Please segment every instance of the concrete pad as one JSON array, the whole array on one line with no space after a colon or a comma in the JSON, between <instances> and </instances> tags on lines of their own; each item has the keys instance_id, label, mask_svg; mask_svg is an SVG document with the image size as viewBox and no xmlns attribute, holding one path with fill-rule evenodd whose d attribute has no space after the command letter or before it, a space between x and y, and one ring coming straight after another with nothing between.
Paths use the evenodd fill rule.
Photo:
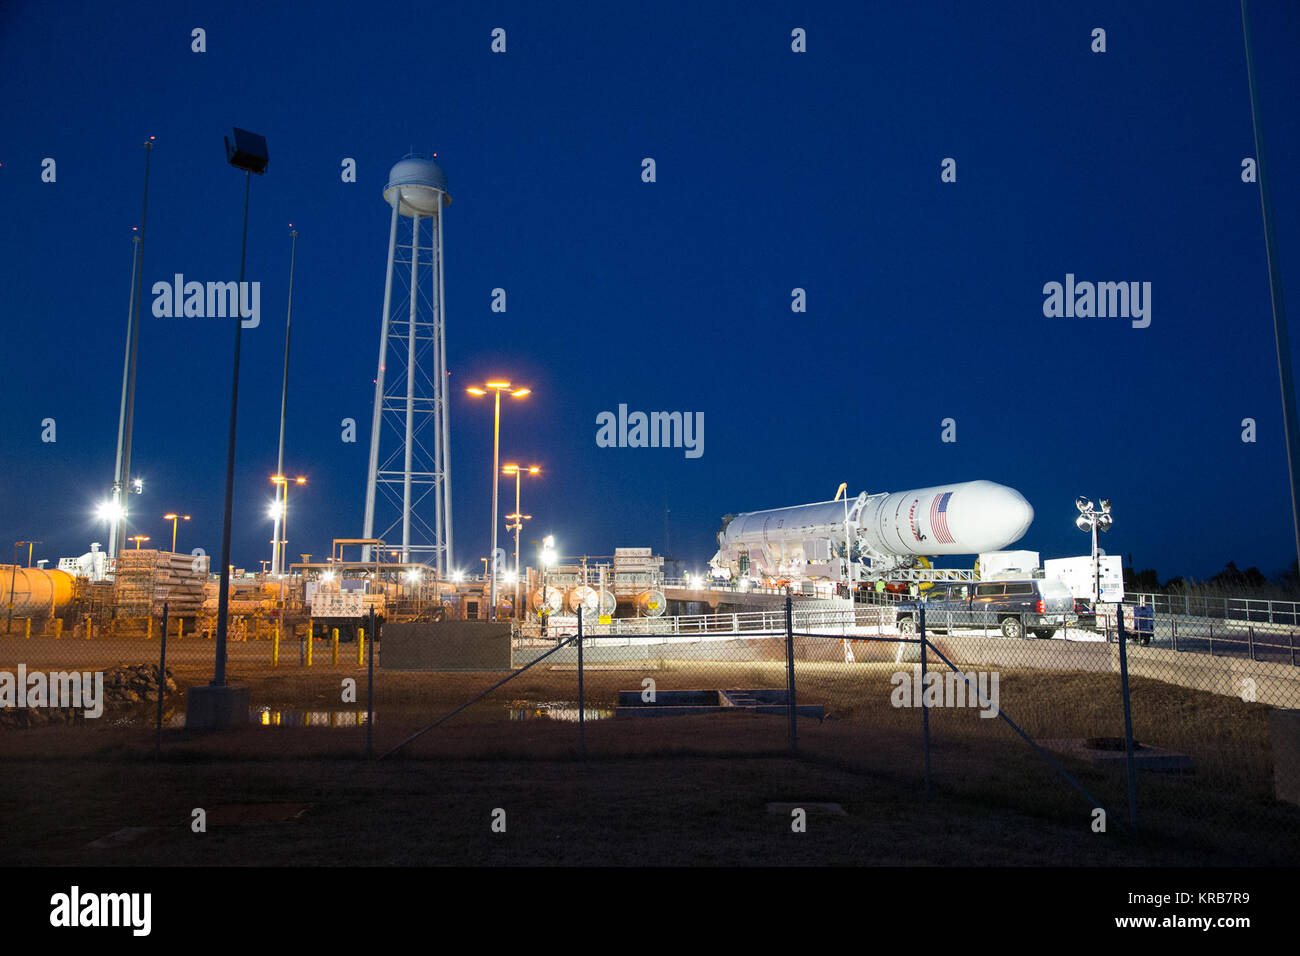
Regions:
<instances>
[{"instance_id":1,"label":"concrete pad","mask_svg":"<svg viewBox=\"0 0 1300 956\"><path fill-rule=\"evenodd\" d=\"M1050 739L1036 741L1044 748L1065 756L1097 764L1123 767L1127 761L1126 751L1122 745L1117 749L1092 747L1086 738ZM1191 756L1134 741L1134 765L1138 771L1184 774L1195 773L1195 767Z\"/></svg>"}]
</instances>

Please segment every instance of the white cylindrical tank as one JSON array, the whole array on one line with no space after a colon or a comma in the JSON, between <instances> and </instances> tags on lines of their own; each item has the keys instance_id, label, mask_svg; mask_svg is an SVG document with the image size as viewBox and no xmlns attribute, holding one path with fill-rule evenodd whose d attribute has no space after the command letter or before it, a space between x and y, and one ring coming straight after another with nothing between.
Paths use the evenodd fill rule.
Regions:
<instances>
[{"instance_id":1,"label":"white cylindrical tank","mask_svg":"<svg viewBox=\"0 0 1300 956\"><path fill-rule=\"evenodd\" d=\"M585 618L590 619L598 613L600 601L599 592L589 586L581 585L572 589L569 593L567 603L570 610L576 613L580 610Z\"/></svg>"},{"instance_id":2,"label":"white cylindrical tank","mask_svg":"<svg viewBox=\"0 0 1300 956\"><path fill-rule=\"evenodd\" d=\"M532 602L535 610L540 611L544 609L551 614L558 614L564 607L564 594L559 588L547 585L545 589L545 597L541 588L536 589L532 595Z\"/></svg>"},{"instance_id":3,"label":"white cylindrical tank","mask_svg":"<svg viewBox=\"0 0 1300 956\"><path fill-rule=\"evenodd\" d=\"M652 588L641 592L637 596L636 603L638 611L641 616L652 617L662 616L666 609L666 600L664 594L658 589Z\"/></svg>"},{"instance_id":4,"label":"white cylindrical tank","mask_svg":"<svg viewBox=\"0 0 1300 956\"><path fill-rule=\"evenodd\" d=\"M447 190L447 176L433 159L412 156L401 160L391 168L388 183L383 191L384 200L391 205L400 200L399 215L429 217L452 202Z\"/></svg>"},{"instance_id":5,"label":"white cylindrical tank","mask_svg":"<svg viewBox=\"0 0 1300 956\"><path fill-rule=\"evenodd\" d=\"M613 591L609 590L605 590L598 593L599 602L598 607L600 616L614 616L617 606L617 598Z\"/></svg>"}]
</instances>

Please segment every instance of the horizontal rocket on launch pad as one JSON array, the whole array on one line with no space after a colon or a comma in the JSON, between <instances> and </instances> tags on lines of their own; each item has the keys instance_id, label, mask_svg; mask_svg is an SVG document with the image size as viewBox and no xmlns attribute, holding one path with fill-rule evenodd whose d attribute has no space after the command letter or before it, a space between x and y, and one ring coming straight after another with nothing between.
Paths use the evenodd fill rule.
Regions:
<instances>
[{"instance_id":1,"label":"horizontal rocket on launch pad","mask_svg":"<svg viewBox=\"0 0 1300 956\"><path fill-rule=\"evenodd\" d=\"M922 556L973 554L999 550L1023 537L1033 519L1033 509L1020 492L987 479L893 493L861 494L854 500L836 500L727 516L718 535L719 550L710 563L714 575L735 578L828 578L845 581L851 576L860 581L878 577L892 570L915 567Z\"/></svg>"}]
</instances>

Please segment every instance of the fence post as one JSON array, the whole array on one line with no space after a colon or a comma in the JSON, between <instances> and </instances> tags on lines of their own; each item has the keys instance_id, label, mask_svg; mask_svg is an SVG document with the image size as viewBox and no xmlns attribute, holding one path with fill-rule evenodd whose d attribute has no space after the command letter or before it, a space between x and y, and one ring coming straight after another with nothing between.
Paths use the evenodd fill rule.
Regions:
<instances>
[{"instance_id":1,"label":"fence post","mask_svg":"<svg viewBox=\"0 0 1300 956\"><path fill-rule=\"evenodd\" d=\"M1253 646L1253 625L1248 625L1248 654L1251 661L1255 661Z\"/></svg>"},{"instance_id":2,"label":"fence post","mask_svg":"<svg viewBox=\"0 0 1300 956\"><path fill-rule=\"evenodd\" d=\"M1178 651L1177 640L1177 622L1176 618L1171 618L1171 635L1172 647L1174 651Z\"/></svg>"},{"instance_id":3,"label":"fence post","mask_svg":"<svg viewBox=\"0 0 1300 956\"><path fill-rule=\"evenodd\" d=\"M374 607L372 606L369 613L372 637L367 660L368 679L367 702L367 757L373 757L373 700L374 638L376 634L375 628Z\"/></svg>"},{"instance_id":4,"label":"fence post","mask_svg":"<svg viewBox=\"0 0 1300 956\"><path fill-rule=\"evenodd\" d=\"M1119 604L1116 609L1120 657L1121 683L1125 732L1125 743L1130 817L1134 833L1138 831L1138 812L1136 792L1136 770L1134 762L1130 694L1126 651L1127 637L1124 630L1123 605Z\"/></svg>"},{"instance_id":5,"label":"fence post","mask_svg":"<svg viewBox=\"0 0 1300 956\"><path fill-rule=\"evenodd\" d=\"M788 594L785 601L786 635L787 681L789 736L791 755L797 755L797 722L793 637L793 622L792 599Z\"/></svg>"},{"instance_id":6,"label":"fence post","mask_svg":"<svg viewBox=\"0 0 1300 956\"><path fill-rule=\"evenodd\" d=\"M1209 652L1211 656L1214 656L1213 639L1213 625L1212 622L1209 626Z\"/></svg>"},{"instance_id":7,"label":"fence post","mask_svg":"<svg viewBox=\"0 0 1300 956\"><path fill-rule=\"evenodd\" d=\"M580 757L585 759L585 703L584 680L583 617L582 608L580 607L577 614L578 675L578 704L579 742Z\"/></svg>"},{"instance_id":8,"label":"fence post","mask_svg":"<svg viewBox=\"0 0 1300 956\"><path fill-rule=\"evenodd\" d=\"M166 686L166 670L165 666L168 610L168 602L164 602L161 623L160 660L158 672L158 696L156 716L156 734L155 759L160 758L162 731L163 702Z\"/></svg>"},{"instance_id":9,"label":"fence post","mask_svg":"<svg viewBox=\"0 0 1300 956\"><path fill-rule=\"evenodd\" d=\"M921 604L919 611L919 631L921 659L921 696L923 719L924 782L924 791L929 792L931 784L930 738L928 707L926 702L927 650L926 623L925 619L926 611L925 605Z\"/></svg>"},{"instance_id":10,"label":"fence post","mask_svg":"<svg viewBox=\"0 0 1300 956\"><path fill-rule=\"evenodd\" d=\"M1293 667L1295 664L1294 632L1289 632L1290 662Z\"/></svg>"}]
</instances>

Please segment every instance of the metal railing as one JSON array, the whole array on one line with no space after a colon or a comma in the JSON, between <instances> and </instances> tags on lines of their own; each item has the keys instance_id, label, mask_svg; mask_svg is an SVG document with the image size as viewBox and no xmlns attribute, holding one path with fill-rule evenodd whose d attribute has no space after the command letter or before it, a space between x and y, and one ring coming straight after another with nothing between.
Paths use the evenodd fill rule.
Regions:
<instances>
[{"instance_id":1,"label":"metal railing","mask_svg":"<svg viewBox=\"0 0 1300 956\"><path fill-rule=\"evenodd\" d=\"M780 608L744 612L614 619L608 624L583 622L583 634L588 637L639 637L665 639L696 639L707 636L763 636L784 631L786 624L785 611ZM883 626L889 625L880 609L869 607L843 608L834 609L798 609L793 611L796 626L805 629L817 629L829 633L846 633L872 629L878 634ZM558 640L578 633L577 617L552 618L544 628L540 623L526 622L519 627L517 637L523 640Z\"/></svg>"},{"instance_id":2,"label":"metal railing","mask_svg":"<svg viewBox=\"0 0 1300 956\"><path fill-rule=\"evenodd\" d=\"M1184 594L1166 594L1131 592L1125 595L1124 603L1151 606L1157 614L1179 615L1189 617L1295 626L1300 627L1300 602L1263 599L1213 597Z\"/></svg>"}]
</instances>

